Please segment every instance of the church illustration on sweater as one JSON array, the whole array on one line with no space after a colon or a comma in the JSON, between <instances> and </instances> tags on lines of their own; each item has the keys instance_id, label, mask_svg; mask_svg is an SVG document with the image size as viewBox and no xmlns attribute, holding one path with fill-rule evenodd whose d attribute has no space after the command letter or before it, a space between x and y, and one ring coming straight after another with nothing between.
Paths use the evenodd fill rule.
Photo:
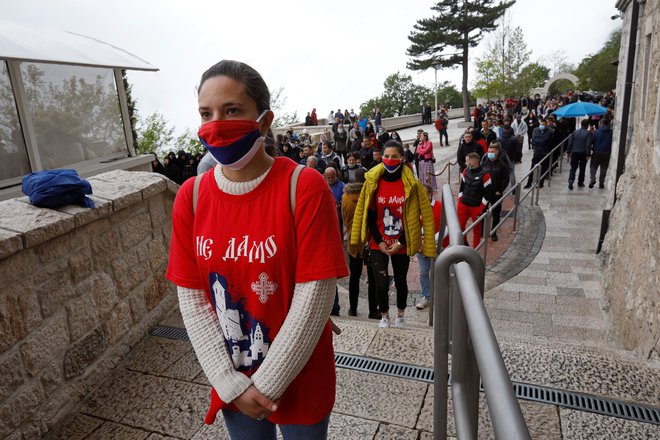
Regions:
<instances>
[{"instance_id":1,"label":"church illustration on sweater","mask_svg":"<svg viewBox=\"0 0 660 440\"><path fill-rule=\"evenodd\" d=\"M383 211L383 216L384 234L389 237L396 236L400 234L402 230L402 219L393 215L392 211L386 206Z\"/></svg>"},{"instance_id":2,"label":"church illustration on sweater","mask_svg":"<svg viewBox=\"0 0 660 440\"><path fill-rule=\"evenodd\" d=\"M234 302L231 297L226 279L218 273L210 273L210 280L213 306L217 316L231 357L235 368L240 371L245 371L255 368L260 365L267 353L271 342L268 336L269 329L262 322L255 319L245 310L243 301Z\"/></svg>"}]
</instances>

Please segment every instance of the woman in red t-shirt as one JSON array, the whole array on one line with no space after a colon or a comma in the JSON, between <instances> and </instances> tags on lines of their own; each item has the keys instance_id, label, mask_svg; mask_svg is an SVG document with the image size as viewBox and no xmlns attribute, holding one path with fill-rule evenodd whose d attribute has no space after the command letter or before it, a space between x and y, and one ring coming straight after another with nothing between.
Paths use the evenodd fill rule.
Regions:
<instances>
[{"instance_id":1,"label":"woman in red t-shirt","mask_svg":"<svg viewBox=\"0 0 660 440\"><path fill-rule=\"evenodd\" d=\"M171 245L167 278L177 285L180 310L193 347L212 388L210 407L205 422L211 424L221 409L231 439L276 439L276 423L285 438L325 438L335 395L335 375L331 328L328 319L333 302L336 279L348 275L333 197L323 177L314 170L304 169L300 172L294 209L288 191L297 164L285 157L272 158L264 150L264 140L273 120L269 90L259 73L244 63L224 60L208 69L202 76L198 91L199 113L201 117L200 139L218 163L213 169L182 184L174 203Z\"/></svg>"}]
</instances>

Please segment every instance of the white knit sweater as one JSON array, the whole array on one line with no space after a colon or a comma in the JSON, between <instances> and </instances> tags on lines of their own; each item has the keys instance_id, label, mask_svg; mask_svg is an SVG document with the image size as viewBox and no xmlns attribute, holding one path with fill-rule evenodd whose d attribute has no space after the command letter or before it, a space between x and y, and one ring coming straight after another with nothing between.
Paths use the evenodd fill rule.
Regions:
<instances>
[{"instance_id":1,"label":"white knit sweater","mask_svg":"<svg viewBox=\"0 0 660 440\"><path fill-rule=\"evenodd\" d=\"M336 278L296 284L290 309L285 320L260 367L250 378L235 369L228 352L218 319L203 290L178 287L179 306L190 339L201 366L211 384L224 402L230 402L240 395L252 384L263 394L273 400L280 398L288 386L306 364L313 351L328 320L334 297ZM253 190L263 181L270 169L254 180L247 182L233 182L225 177L220 166L216 166L214 170L215 180L222 191L234 195L245 194Z\"/></svg>"}]
</instances>

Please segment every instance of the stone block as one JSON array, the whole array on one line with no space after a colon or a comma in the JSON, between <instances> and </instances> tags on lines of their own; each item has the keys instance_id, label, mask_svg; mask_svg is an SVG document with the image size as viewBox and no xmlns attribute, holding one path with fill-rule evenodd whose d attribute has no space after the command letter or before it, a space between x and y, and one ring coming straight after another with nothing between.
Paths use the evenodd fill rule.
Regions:
<instances>
[{"instance_id":1,"label":"stone block","mask_svg":"<svg viewBox=\"0 0 660 440\"><path fill-rule=\"evenodd\" d=\"M156 234L156 238L149 242L148 247L151 269L155 271L162 265L167 261L168 255L167 250L164 245L162 235L160 234Z\"/></svg>"},{"instance_id":2,"label":"stone block","mask_svg":"<svg viewBox=\"0 0 660 440\"><path fill-rule=\"evenodd\" d=\"M33 275L34 268L39 267L39 260L33 249L27 249L3 259L0 259L0 279L5 287L18 282L20 282L25 280Z\"/></svg>"},{"instance_id":3,"label":"stone block","mask_svg":"<svg viewBox=\"0 0 660 440\"><path fill-rule=\"evenodd\" d=\"M29 287L27 284L15 284L3 290L0 294L0 351L4 351L13 346L39 325L42 321L42 316L37 296Z\"/></svg>"},{"instance_id":4,"label":"stone block","mask_svg":"<svg viewBox=\"0 0 660 440\"><path fill-rule=\"evenodd\" d=\"M102 440L111 439L134 440L144 440L149 436L148 432L112 422L106 422L97 429L84 438L87 440Z\"/></svg>"},{"instance_id":5,"label":"stone block","mask_svg":"<svg viewBox=\"0 0 660 440\"><path fill-rule=\"evenodd\" d=\"M118 229L124 249L127 250L133 247L146 239L146 238L151 236L151 223L149 214L145 212L132 217L126 221L118 225Z\"/></svg>"},{"instance_id":6,"label":"stone block","mask_svg":"<svg viewBox=\"0 0 660 440\"><path fill-rule=\"evenodd\" d=\"M66 307L68 318L69 333L71 341L76 341L85 335L90 331L96 327L98 320L98 316L96 308L90 296L86 295L69 303Z\"/></svg>"},{"instance_id":7,"label":"stone block","mask_svg":"<svg viewBox=\"0 0 660 440\"><path fill-rule=\"evenodd\" d=\"M144 294L145 304L147 311L150 311L159 304L164 297L169 293L169 286L164 274L164 269L154 274L154 275L144 288Z\"/></svg>"},{"instance_id":8,"label":"stone block","mask_svg":"<svg viewBox=\"0 0 660 440\"><path fill-rule=\"evenodd\" d=\"M109 344L113 345L117 343L121 338L130 328L133 322L129 305L125 303L120 303L113 311L110 316L105 322L105 328L107 337Z\"/></svg>"},{"instance_id":9,"label":"stone block","mask_svg":"<svg viewBox=\"0 0 660 440\"><path fill-rule=\"evenodd\" d=\"M7 258L9 256L18 252L24 248L22 234L18 232L0 228L0 260Z\"/></svg>"},{"instance_id":10,"label":"stone block","mask_svg":"<svg viewBox=\"0 0 660 440\"><path fill-rule=\"evenodd\" d=\"M69 339L67 328L65 311L61 311L43 323L41 327L30 334L20 348L21 353L26 369L30 374L35 375L39 370L47 365L55 358L63 353L68 345Z\"/></svg>"},{"instance_id":11,"label":"stone block","mask_svg":"<svg viewBox=\"0 0 660 440\"><path fill-rule=\"evenodd\" d=\"M66 259L66 258L70 253L73 244L70 235L66 233L66 235L56 237L45 242L35 247L35 253L39 256L40 262L46 264L56 260Z\"/></svg>"},{"instance_id":12,"label":"stone block","mask_svg":"<svg viewBox=\"0 0 660 440\"><path fill-rule=\"evenodd\" d=\"M50 282L54 277L66 275L69 271L67 258L61 258L44 265L35 266L39 270L34 271L32 277L32 285L38 286Z\"/></svg>"},{"instance_id":13,"label":"stone block","mask_svg":"<svg viewBox=\"0 0 660 440\"><path fill-rule=\"evenodd\" d=\"M87 295L91 298L96 308L99 318L102 319L115 307L119 300L116 293L116 288L113 280L109 275L104 272L100 272L93 275L76 286L77 292L79 296Z\"/></svg>"},{"instance_id":14,"label":"stone block","mask_svg":"<svg viewBox=\"0 0 660 440\"><path fill-rule=\"evenodd\" d=\"M150 273L148 258L141 260L137 250L122 255L112 262L114 277L117 283L118 293L122 299L134 288L149 277Z\"/></svg>"},{"instance_id":15,"label":"stone block","mask_svg":"<svg viewBox=\"0 0 660 440\"><path fill-rule=\"evenodd\" d=\"M91 275L94 268L93 259L90 246L86 246L76 252L72 253L69 258L69 266L71 270L71 274L73 281L77 283Z\"/></svg>"},{"instance_id":16,"label":"stone block","mask_svg":"<svg viewBox=\"0 0 660 440\"><path fill-rule=\"evenodd\" d=\"M0 218L0 228L2 228L23 233L25 248L32 247L56 237L60 236L72 230L75 226L73 216L45 208L39 208L26 203L21 202L15 199L12 199L0 202L0 210L3 214Z\"/></svg>"},{"instance_id":17,"label":"stone block","mask_svg":"<svg viewBox=\"0 0 660 440\"><path fill-rule=\"evenodd\" d=\"M171 211L167 212L165 205L165 198L166 198L164 194L160 194L154 197L153 197L148 200L149 211L153 228L156 229L162 227L170 221L171 221Z\"/></svg>"},{"instance_id":18,"label":"stone block","mask_svg":"<svg viewBox=\"0 0 660 440\"><path fill-rule=\"evenodd\" d=\"M142 201L142 197L141 190L126 182L116 181L109 182L102 177L110 173L104 173L88 179L94 189L94 193L98 196L112 202L113 211L116 212Z\"/></svg>"},{"instance_id":19,"label":"stone block","mask_svg":"<svg viewBox=\"0 0 660 440\"><path fill-rule=\"evenodd\" d=\"M67 205L57 208L56 210L73 216L76 228L95 221L101 218L108 217L112 212L112 201L92 195L87 196L92 199L97 207L93 208L87 208L76 205Z\"/></svg>"},{"instance_id":20,"label":"stone block","mask_svg":"<svg viewBox=\"0 0 660 440\"><path fill-rule=\"evenodd\" d=\"M102 328L99 327L82 339L68 348L64 356L64 375L67 380L83 374L87 368L99 357L108 346L107 338Z\"/></svg>"},{"instance_id":21,"label":"stone block","mask_svg":"<svg viewBox=\"0 0 660 440\"><path fill-rule=\"evenodd\" d=\"M69 272L54 274L48 281L36 288L41 304L41 306L44 317L48 317L60 310L70 300L77 296L77 291L74 287ZM63 260L65 264L66 266L66 260Z\"/></svg>"},{"instance_id":22,"label":"stone block","mask_svg":"<svg viewBox=\"0 0 660 440\"><path fill-rule=\"evenodd\" d=\"M375 421L354 417L337 413L332 413L330 419L328 431L328 439L335 439L369 440L373 440L376 433L379 427L379 423Z\"/></svg>"},{"instance_id":23,"label":"stone block","mask_svg":"<svg viewBox=\"0 0 660 440\"><path fill-rule=\"evenodd\" d=\"M134 322L140 322L147 312L145 302L144 293L136 290L128 298L128 300L130 305L132 317Z\"/></svg>"},{"instance_id":24,"label":"stone block","mask_svg":"<svg viewBox=\"0 0 660 440\"><path fill-rule=\"evenodd\" d=\"M21 385L25 382L26 378L23 369L22 363L18 351L16 351L4 357L4 359L0 361L0 401L4 401L8 397Z\"/></svg>"},{"instance_id":25,"label":"stone block","mask_svg":"<svg viewBox=\"0 0 660 440\"><path fill-rule=\"evenodd\" d=\"M61 424L49 434L48 439L51 440L83 440L103 423L103 420L84 415L85 414L74 413L61 422Z\"/></svg>"},{"instance_id":26,"label":"stone block","mask_svg":"<svg viewBox=\"0 0 660 440\"><path fill-rule=\"evenodd\" d=\"M45 391L48 395L52 394L64 381L63 374L62 359L55 359L44 369L42 374L40 378L42 386Z\"/></svg>"},{"instance_id":27,"label":"stone block","mask_svg":"<svg viewBox=\"0 0 660 440\"><path fill-rule=\"evenodd\" d=\"M93 254L94 264L95 270L100 271L111 264L111 262L120 257L121 253L118 236L117 232L113 229L103 233L91 240L91 246Z\"/></svg>"},{"instance_id":28,"label":"stone block","mask_svg":"<svg viewBox=\"0 0 660 440\"><path fill-rule=\"evenodd\" d=\"M37 381L21 389L9 400L0 406L0 437L3 438L16 428L25 420L29 418L38 408L45 398L43 390Z\"/></svg>"}]
</instances>

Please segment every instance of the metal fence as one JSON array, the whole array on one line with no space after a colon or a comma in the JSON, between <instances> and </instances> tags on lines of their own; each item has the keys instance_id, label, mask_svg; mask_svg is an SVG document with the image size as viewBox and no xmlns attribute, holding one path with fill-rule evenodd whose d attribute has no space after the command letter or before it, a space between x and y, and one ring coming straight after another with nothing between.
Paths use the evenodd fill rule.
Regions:
<instances>
[{"instance_id":1,"label":"metal fence","mask_svg":"<svg viewBox=\"0 0 660 440\"><path fill-rule=\"evenodd\" d=\"M547 185L551 187L553 175L553 169L557 164L559 173L562 173L563 163L563 158L566 144L570 136L563 140L547 154L545 155L543 159L527 172L520 180L501 196L497 202L490 205L487 210L468 227L462 233L466 240L468 235L475 227L483 227L482 239L476 248L477 252L483 249L483 260L487 262L488 244L488 238L500 228L509 217L513 217L513 231L517 231L518 221L518 213L519 207L531 194L531 206L538 206L540 184L543 178L547 178ZM514 199L514 208L502 216L498 225L492 225L492 213L494 209L503 203L505 199L511 197ZM530 188L523 188L522 183L530 177L532 175L532 184ZM549 164L547 170L541 175L544 162Z\"/></svg>"},{"instance_id":2,"label":"metal fence","mask_svg":"<svg viewBox=\"0 0 660 440\"><path fill-rule=\"evenodd\" d=\"M448 228L451 245L441 253L436 261L432 272L434 289L432 311L436 317L434 329L434 417L433 421L434 439L447 439L447 394L448 360L451 322L452 381L451 388L456 430L458 439L477 439L478 425L480 371L496 439L531 439L518 403L498 345L483 303L485 267L484 261L476 250L463 245L463 238L450 186L444 185L442 191L442 206L441 229Z\"/></svg>"}]
</instances>

